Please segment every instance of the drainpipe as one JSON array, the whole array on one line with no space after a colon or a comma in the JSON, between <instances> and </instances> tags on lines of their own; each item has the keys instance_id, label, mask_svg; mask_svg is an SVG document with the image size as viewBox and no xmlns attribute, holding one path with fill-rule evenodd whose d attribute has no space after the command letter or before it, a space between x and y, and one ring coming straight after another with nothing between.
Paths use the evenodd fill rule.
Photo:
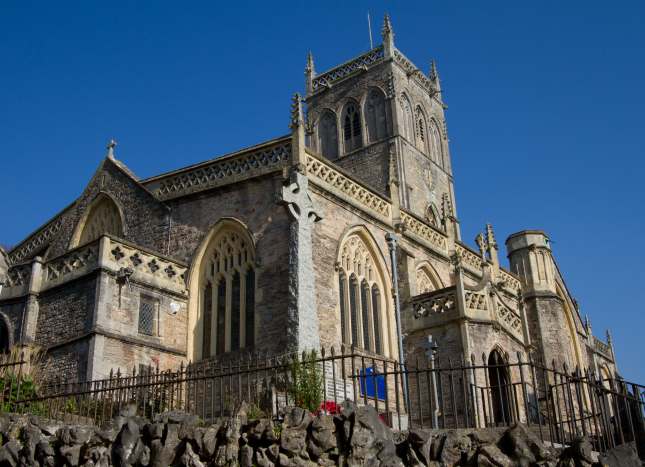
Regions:
<instances>
[{"instance_id":1,"label":"drainpipe","mask_svg":"<svg viewBox=\"0 0 645 467\"><path fill-rule=\"evenodd\" d=\"M410 404L409 404L408 381L407 374L405 370L405 358L403 348L403 339L401 327L401 318L398 279L398 274L396 254L397 236L392 233L387 233L385 237L389 249L392 272L392 284L393 288L392 292L394 300L396 323L396 327L398 343L399 356L399 360L403 377L402 380L402 385L406 407L409 411Z\"/></svg>"}]
</instances>

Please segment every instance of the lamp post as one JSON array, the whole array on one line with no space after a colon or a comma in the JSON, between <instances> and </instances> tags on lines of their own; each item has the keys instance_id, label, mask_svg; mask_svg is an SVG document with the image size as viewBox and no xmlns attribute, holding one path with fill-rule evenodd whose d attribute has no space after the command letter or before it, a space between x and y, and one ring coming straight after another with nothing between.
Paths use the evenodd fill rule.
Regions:
<instances>
[{"instance_id":1,"label":"lamp post","mask_svg":"<svg viewBox=\"0 0 645 467\"><path fill-rule=\"evenodd\" d=\"M395 313L398 344L399 360L402 373L402 386L405 404L408 411L410 407L409 401L408 384L405 362L405 357L403 349L403 337L401 327L401 323L400 302L398 288L398 273L396 253L397 240L398 240L396 235L392 233L387 233L385 237L389 249L392 272L392 292L394 300Z\"/></svg>"},{"instance_id":2,"label":"lamp post","mask_svg":"<svg viewBox=\"0 0 645 467\"><path fill-rule=\"evenodd\" d=\"M438 351L438 345L433 339L431 335L428 335L426 342L426 353L430 363L432 385L434 404L434 409L432 413L432 428L437 429L438 427L438 415L439 411L438 402L438 393L436 381L435 362L435 358Z\"/></svg>"}]
</instances>

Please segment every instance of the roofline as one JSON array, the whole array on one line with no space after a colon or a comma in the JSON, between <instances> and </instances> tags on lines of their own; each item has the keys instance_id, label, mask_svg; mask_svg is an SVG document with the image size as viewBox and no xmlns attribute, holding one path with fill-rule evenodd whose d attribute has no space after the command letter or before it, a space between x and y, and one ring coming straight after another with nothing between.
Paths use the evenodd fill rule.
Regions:
<instances>
[{"instance_id":1,"label":"roofline","mask_svg":"<svg viewBox=\"0 0 645 467\"><path fill-rule=\"evenodd\" d=\"M241 154L259 149L263 147L272 145L280 141L291 139L292 136L290 132L289 134L259 143L255 145L243 148L233 152L224 154L210 159L177 169L147 178L139 181L142 185L154 182L167 177L173 176L204 166L206 166L214 162L234 157Z\"/></svg>"}]
</instances>

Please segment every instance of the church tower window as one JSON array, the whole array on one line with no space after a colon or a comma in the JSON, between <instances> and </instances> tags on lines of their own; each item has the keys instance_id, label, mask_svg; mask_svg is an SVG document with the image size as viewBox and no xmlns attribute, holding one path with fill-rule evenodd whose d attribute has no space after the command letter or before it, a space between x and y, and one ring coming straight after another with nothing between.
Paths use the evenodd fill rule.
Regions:
<instances>
[{"instance_id":1,"label":"church tower window","mask_svg":"<svg viewBox=\"0 0 645 467\"><path fill-rule=\"evenodd\" d=\"M368 140L370 143L378 141L388 136L385 99L383 92L377 89L371 89L368 94L365 105L365 116L367 128L367 132Z\"/></svg>"},{"instance_id":2,"label":"church tower window","mask_svg":"<svg viewBox=\"0 0 645 467\"><path fill-rule=\"evenodd\" d=\"M354 102L350 102L345 107L343 115L343 133L344 137L345 153L348 153L362 146L361 125L360 113L357 106Z\"/></svg>"},{"instance_id":3,"label":"church tower window","mask_svg":"<svg viewBox=\"0 0 645 467\"><path fill-rule=\"evenodd\" d=\"M245 231L232 228L224 228L213 238L208 247L204 258L202 279L206 284L202 301L202 358L210 356L255 346L255 291L254 248Z\"/></svg>"},{"instance_id":4,"label":"church tower window","mask_svg":"<svg viewBox=\"0 0 645 467\"><path fill-rule=\"evenodd\" d=\"M418 149L426 154L428 151L427 146L427 142L426 119L423 111L419 105L415 110L416 134L416 144Z\"/></svg>"},{"instance_id":5,"label":"church tower window","mask_svg":"<svg viewBox=\"0 0 645 467\"><path fill-rule=\"evenodd\" d=\"M338 141L336 115L327 109L322 115L319 121L318 128L318 152L329 159L334 160L338 158Z\"/></svg>"},{"instance_id":6,"label":"church tower window","mask_svg":"<svg viewBox=\"0 0 645 467\"><path fill-rule=\"evenodd\" d=\"M362 233L354 232L347 237L341 245L338 274L339 296L340 333L342 343L352 345L362 349L381 354L386 353L388 342L388 328L390 324L383 312L388 309L386 298L380 291L385 290L384 283L385 273L375 254L376 250Z\"/></svg>"},{"instance_id":7,"label":"church tower window","mask_svg":"<svg viewBox=\"0 0 645 467\"><path fill-rule=\"evenodd\" d=\"M444 167L443 152L441 140L441 136L440 131L435 121L433 119L429 127L430 158L442 167Z\"/></svg>"},{"instance_id":8,"label":"church tower window","mask_svg":"<svg viewBox=\"0 0 645 467\"><path fill-rule=\"evenodd\" d=\"M405 94L403 94L400 99L400 103L403 116L403 135L407 140L413 144L415 140L414 135L414 131L415 126L412 111L411 105L409 100Z\"/></svg>"}]
</instances>

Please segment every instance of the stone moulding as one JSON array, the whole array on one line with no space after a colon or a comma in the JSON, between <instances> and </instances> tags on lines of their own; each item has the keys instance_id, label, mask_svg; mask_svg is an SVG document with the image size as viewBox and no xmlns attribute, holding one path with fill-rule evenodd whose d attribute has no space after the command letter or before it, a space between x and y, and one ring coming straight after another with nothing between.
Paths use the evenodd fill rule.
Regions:
<instances>
[{"instance_id":1,"label":"stone moulding","mask_svg":"<svg viewBox=\"0 0 645 467\"><path fill-rule=\"evenodd\" d=\"M291 158L291 138L282 138L269 143L254 147L247 150L219 158L212 161L145 181L144 184L160 201L175 198L259 176L282 169Z\"/></svg>"},{"instance_id":2,"label":"stone moulding","mask_svg":"<svg viewBox=\"0 0 645 467\"><path fill-rule=\"evenodd\" d=\"M457 300L455 286L420 295L414 298L411 302L414 313L416 318L445 313L453 311L457 309Z\"/></svg>"},{"instance_id":3,"label":"stone moulding","mask_svg":"<svg viewBox=\"0 0 645 467\"><path fill-rule=\"evenodd\" d=\"M187 294L185 278L188 266L184 264L135 246L124 241L108 236L104 236L97 240L69 251L42 264L42 276L33 281L35 288L32 292L40 292L60 285L88 274L100 267L117 274L122 270L130 268L132 280L183 295ZM2 289L1 300L23 296L29 292L32 270L32 263L24 263L10 268L8 272L9 282Z\"/></svg>"},{"instance_id":4,"label":"stone moulding","mask_svg":"<svg viewBox=\"0 0 645 467\"><path fill-rule=\"evenodd\" d=\"M401 214L401 220L406 228L405 232L406 236L411 234L428 246L434 250L436 250L445 255L447 254L447 240L445 235L436 230L428 224L418 219L409 213L402 211Z\"/></svg>"},{"instance_id":5,"label":"stone moulding","mask_svg":"<svg viewBox=\"0 0 645 467\"><path fill-rule=\"evenodd\" d=\"M3 287L0 296L2 300L21 296L28 293L32 270L31 263L23 263L10 267L7 273L6 281Z\"/></svg>"},{"instance_id":6,"label":"stone moulding","mask_svg":"<svg viewBox=\"0 0 645 467\"><path fill-rule=\"evenodd\" d=\"M457 244L456 247L456 251L460 256L463 264L465 268L475 273L480 276L482 275L482 258L471 250L463 245Z\"/></svg>"},{"instance_id":7,"label":"stone moulding","mask_svg":"<svg viewBox=\"0 0 645 467\"><path fill-rule=\"evenodd\" d=\"M342 64L322 74L315 77L312 82L312 87L314 92L331 87L332 84L349 76L360 70L364 70L382 61L384 57L384 51L382 45L371 50L360 56Z\"/></svg>"},{"instance_id":8,"label":"stone moulding","mask_svg":"<svg viewBox=\"0 0 645 467\"><path fill-rule=\"evenodd\" d=\"M391 224L391 209L390 202L370 190L364 186L354 181L327 163L307 153L306 158L306 171L309 179L315 184L357 207L370 213L378 219L388 224Z\"/></svg>"},{"instance_id":9,"label":"stone moulding","mask_svg":"<svg viewBox=\"0 0 645 467\"><path fill-rule=\"evenodd\" d=\"M16 264L29 256L29 255L45 246L50 239L60 230L64 223L63 212L42 228L31 235L19 245L9 252L8 257L10 264Z\"/></svg>"},{"instance_id":10,"label":"stone moulding","mask_svg":"<svg viewBox=\"0 0 645 467\"><path fill-rule=\"evenodd\" d=\"M101 256L100 261L102 266L110 270L117 272L123 269L128 269L132 271L131 278L137 281L182 294L187 294L186 277L188 266L183 264L110 237L104 236L105 245L101 248Z\"/></svg>"},{"instance_id":11,"label":"stone moulding","mask_svg":"<svg viewBox=\"0 0 645 467\"><path fill-rule=\"evenodd\" d=\"M594 336L593 337L593 342L594 350L601 354L603 356L611 360L613 360L611 356L611 350L609 345L601 340Z\"/></svg>"},{"instance_id":12,"label":"stone moulding","mask_svg":"<svg viewBox=\"0 0 645 467\"><path fill-rule=\"evenodd\" d=\"M72 250L63 255L44 263L44 274L42 279L41 290L47 289L87 274L93 270L98 266L98 241L96 241Z\"/></svg>"}]
</instances>

